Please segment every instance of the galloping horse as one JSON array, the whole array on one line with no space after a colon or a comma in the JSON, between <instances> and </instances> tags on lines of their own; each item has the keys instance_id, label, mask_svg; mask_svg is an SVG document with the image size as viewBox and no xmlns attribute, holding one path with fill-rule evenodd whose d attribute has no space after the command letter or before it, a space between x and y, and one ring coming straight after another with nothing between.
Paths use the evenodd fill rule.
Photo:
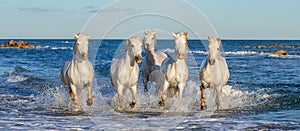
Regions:
<instances>
[{"instance_id":1,"label":"galloping horse","mask_svg":"<svg viewBox=\"0 0 300 131\"><path fill-rule=\"evenodd\" d=\"M136 103L136 94L138 79L139 73L139 69L138 64L142 63L142 54L141 56L142 50L142 38L134 36L134 37L129 38L125 43L126 46L127 44L126 54L117 56L112 60L112 62L110 70L110 74L112 86L114 86L117 90L119 103L118 104L118 108L121 109L122 107L122 103L121 105L122 100L123 90L127 88L128 90L128 87L131 91L133 99L132 98L132 103L129 104L131 108L135 108L134 107Z\"/></svg>"},{"instance_id":2,"label":"galloping horse","mask_svg":"<svg viewBox=\"0 0 300 131\"><path fill-rule=\"evenodd\" d=\"M227 64L225 58L221 57L220 51L221 41L219 37L218 38L214 38L208 37L209 46L208 47L208 56L204 64L200 69L200 74L199 72L201 84L200 91L201 109L205 109L206 105L203 94L205 88L211 87L215 88L216 92L217 92L215 102L216 100L217 109L219 109L220 105L220 98L222 91L222 87L225 85L229 78L229 72Z\"/></svg>"},{"instance_id":3,"label":"galloping horse","mask_svg":"<svg viewBox=\"0 0 300 131\"><path fill-rule=\"evenodd\" d=\"M146 61L143 66L142 72L144 88L144 92L146 92L148 91L147 84L150 79L149 80L149 75L155 70L160 70L160 67L163 61L164 60L168 57L167 56L164 52L160 51L155 51L154 48L157 43L156 38L156 32L152 30L150 31L148 31L144 30L145 35L144 38L144 48L146 51Z\"/></svg>"},{"instance_id":4,"label":"galloping horse","mask_svg":"<svg viewBox=\"0 0 300 131\"><path fill-rule=\"evenodd\" d=\"M93 104L92 87L92 83L94 76L94 70L92 65L88 59L88 42L89 36L84 34L78 33L80 34L75 34L74 36L77 40L73 47L73 57L71 61L66 61L61 69L60 76L61 81L70 88L70 96L73 101L75 106L75 110L79 110L79 104L78 100L77 89L82 89L85 87L89 88L88 89L88 96L87 105L90 105L89 106Z\"/></svg>"},{"instance_id":5,"label":"galloping horse","mask_svg":"<svg viewBox=\"0 0 300 131\"><path fill-rule=\"evenodd\" d=\"M170 93L173 97L174 93L175 88L177 90L176 95L180 99L182 98L182 94L184 89L186 85L186 81L188 78L188 67L186 61L188 45L187 36L188 32L181 32L176 34L172 33L173 38L174 36L175 42L175 54L174 59L170 57L164 60L161 67L160 71L164 73L164 78L165 76L162 90L163 88L162 98L161 96L162 101L159 102L160 106L165 106L164 101L166 100L167 96L167 90L170 86Z\"/></svg>"}]
</instances>

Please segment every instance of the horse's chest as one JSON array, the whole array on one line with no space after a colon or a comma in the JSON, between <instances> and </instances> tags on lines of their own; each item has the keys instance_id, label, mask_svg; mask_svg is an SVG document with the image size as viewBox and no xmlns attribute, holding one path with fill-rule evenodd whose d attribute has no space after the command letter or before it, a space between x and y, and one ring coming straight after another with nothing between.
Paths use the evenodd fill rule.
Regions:
<instances>
[{"instance_id":1,"label":"horse's chest","mask_svg":"<svg viewBox=\"0 0 300 131\"><path fill-rule=\"evenodd\" d=\"M85 84L89 82L91 82L92 75L91 75L92 73L89 66L86 64L83 64L75 66L70 70L72 75L72 80L75 85L82 86Z\"/></svg>"},{"instance_id":2,"label":"horse's chest","mask_svg":"<svg viewBox=\"0 0 300 131\"><path fill-rule=\"evenodd\" d=\"M171 85L177 85L178 83L186 81L188 77L188 69L186 63L182 62L177 62L179 63L174 63L169 69L167 77L168 81Z\"/></svg>"},{"instance_id":3,"label":"horse's chest","mask_svg":"<svg viewBox=\"0 0 300 131\"><path fill-rule=\"evenodd\" d=\"M129 69L127 70L124 69L120 70L119 77L119 81L124 85L130 87L137 84L139 73L139 67L136 65L132 67L127 68Z\"/></svg>"}]
</instances>

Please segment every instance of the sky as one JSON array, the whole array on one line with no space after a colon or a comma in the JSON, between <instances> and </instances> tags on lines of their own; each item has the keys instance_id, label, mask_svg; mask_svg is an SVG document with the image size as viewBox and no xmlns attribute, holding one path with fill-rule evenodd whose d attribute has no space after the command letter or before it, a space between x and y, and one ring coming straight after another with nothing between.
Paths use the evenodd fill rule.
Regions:
<instances>
[{"instance_id":1,"label":"sky","mask_svg":"<svg viewBox=\"0 0 300 131\"><path fill-rule=\"evenodd\" d=\"M73 34L86 31L96 38L101 37L98 35L106 35L106 38L125 38L134 33L141 33L144 28L150 29L153 28L160 31L165 39L173 31L188 31L192 38L202 37L206 35L217 35L224 39L300 39L300 4L299 0L251 0L246 1L236 0L183 0L145 1L139 0L140 3L135 0L122 0L120 1L112 0L19 0L0 0L0 39L26 38L30 39L37 38L41 39L46 38L73 38ZM96 27L90 23L97 23ZM127 18L123 22L121 18ZM143 12L145 15L138 15ZM148 15L150 14L160 14L158 15ZM114 24L114 28L110 27Z\"/></svg>"}]
</instances>

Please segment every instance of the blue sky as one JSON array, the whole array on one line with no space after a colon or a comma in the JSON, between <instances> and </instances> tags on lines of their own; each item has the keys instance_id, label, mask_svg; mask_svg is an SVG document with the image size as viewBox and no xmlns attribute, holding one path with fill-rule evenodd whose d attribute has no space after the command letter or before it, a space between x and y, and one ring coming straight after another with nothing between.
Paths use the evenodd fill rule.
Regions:
<instances>
[{"instance_id":1,"label":"blue sky","mask_svg":"<svg viewBox=\"0 0 300 131\"><path fill-rule=\"evenodd\" d=\"M201 11L207 18L216 31L222 38L229 39L300 39L300 7L299 9L300 1L298 0L290 0L286 1L282 0L251 0L246 1L236 0L228 0L224 1L216 0L188 0L186 1ZM0 14L1 18L0 25L0 39L7 38L72 38L74 33L80 32L92 16L100 9L106 6L114 0L110 0L48 0L0 0ZM136 11L136 10L129 8L106 8L103 12L111 12L116 11L126 13ZM123 38L122 30L116 30L117 33L110 34L112 38ZM179 13L184 11L184 9L177 8L173 10L179 14L177 15L187 15ZM119 29L130 30L131 26L126 26ZM135 4L134 0L126 0L131 5ZM168 3L163 3L165 8L167 8ZM186 21L193 21L195 18L191 18ZM171 23L168 28L173 28ZM157 10L154 5L153 10Z\"/></svg>"}]
</instances>

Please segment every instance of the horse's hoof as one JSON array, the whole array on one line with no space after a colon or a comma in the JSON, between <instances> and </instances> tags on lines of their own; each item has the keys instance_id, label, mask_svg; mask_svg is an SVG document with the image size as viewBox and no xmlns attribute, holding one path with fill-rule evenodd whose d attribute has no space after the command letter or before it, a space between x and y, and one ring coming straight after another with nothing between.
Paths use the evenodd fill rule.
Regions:
<instances>
[{"instance_id":1,"label":"horse's hoof","mask_svg":"<svg viewBox=\"0 0 300 131\"><path fill-rule=\"evenodd\" d=\"M148 92L148 89L146 88L144 88L144 92Z\"/></svg>"},{"instance_id":2,"label":"horse's hoof","mask_svg":"<svg viewBox=\"0 0 300 131\"><path fill-rule=\"evenodd\" d=\"M207 109L207 108L206 104L205 106L201 106L201 110L203 110Z\"/></svg>"},{"instance_id":3,"label":"horse's hoof","mask_svg":"<svg viewBox=\"0 0 300 131\"><path fill-rule=\"evenodd\" d=\"M137 103L133 102L129 104L131 108L134 108L136 104Z\"/></svg>"},{"instance_id":4,"label":"horse's hoof","mask_svg":"<svg viewBox=\"0 0 300 131\"><path fill-rule=\"evenodd\" d=\"M86 101L88 106L91 106L93 103L93 99L89 99Z\"/></svg>"},{"instance_id":5,"label":"horse's hoof","mask_svg":"<svg viewBox=\"0 0 300 131\"><path fill-rule=\"evenodd\" d=\"M162 107L166 106L165 105L165 103L161 101L160 100L159 105Z\"/></svg>"}]
</instances>

